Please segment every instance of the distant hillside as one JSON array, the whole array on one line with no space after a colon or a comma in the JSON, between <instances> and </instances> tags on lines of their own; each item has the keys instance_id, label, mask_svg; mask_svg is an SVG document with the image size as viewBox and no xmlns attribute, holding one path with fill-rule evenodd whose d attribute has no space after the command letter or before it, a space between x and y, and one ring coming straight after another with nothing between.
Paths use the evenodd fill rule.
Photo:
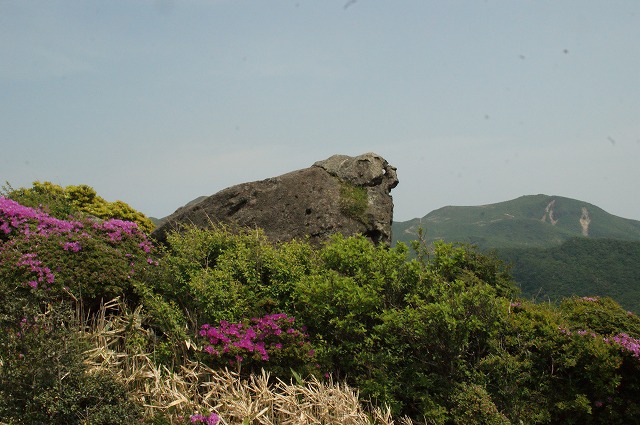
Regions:
<instances>
[{"instance_id":1,"label":"distant hillside","mask_svg":"<svg viewBox=\"0 0 640 425\"><path fill-rule=\"evenodd\" d=\"M182 207L188 207L194 205L208 198L208 196L200 196L195 199L189 202ZM158 218L154 217L150 217L150 218L156 227L157 227L164 223L167 218L168 217Z\"/></svg>"},{"instance_id":2,"label":"distant hillside","mask_svg":"<svg viewBox=\"0 0 640 425\"><path fill-rule=\"evenodd\" d=\"M640 221L621 218L608 213L600 208L586 202L558 196L538 195L531 195L504 202L480 206L447 206L431 212L424 217L402 222L394 222L392 229L395 242L414 240L419 227L423 228L429 241L440 240L472 243L482 248L538 248L556 246L571 238L601 238L640 241Z\"/></svg>"},{"instance_id":3,"label":"distant hillside","mask_svg":"<svg viewBox=\"0 0 640 425\"><path fill-rule=\"evenodd\" d=\"M627 309L639 313L640 309L640 241L628 241L605 239L574 238L552 248L502 249L497 251L497 255L512 265L512 274L521 287L523 295L538 301L554 300L569 296L606 296L611 297Z\"/></svg>"},{"instance_id":4,"label":"distant hillside","mask_svg":"<svg viewBox=\"0 0 640 425\"><path fill-rule=\"evenodd\" d=\"M609 296L631 311L640 312L640 221L621 218L608 213L597 206L578 200L558 196L534 195L521 197L510 201L480 206L449 206L433 211L421 218L392 224L394 243L399 241L408 242L416 239L418 228L423 227L428 244L436 240L471 243L483 250L493 250L504 260L512 265L512 273L521 287L523 295L540 301L575 295L582 296Z\"/></svg>"}]
</instances>

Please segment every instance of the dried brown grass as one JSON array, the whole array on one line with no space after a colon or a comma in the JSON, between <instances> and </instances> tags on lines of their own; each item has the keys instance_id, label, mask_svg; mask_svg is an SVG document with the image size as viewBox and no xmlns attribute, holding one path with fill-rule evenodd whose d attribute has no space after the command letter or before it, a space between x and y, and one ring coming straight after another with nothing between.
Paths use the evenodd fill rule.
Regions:
<instances>
[{"instance_id":1,"label":"dried brown grass","mask_svg":"<svg viewBox=\"0 0 640 425\"><path fill-rule=\"evenodd\" d=\"M185 360L183 364L173 370L155 363L151 354L137 351L125 340L133 333L150 336L142 325L143 314L140 309L129 313L118 299L103 305L99 315L88 325L84 327L84 335L91 343L93 348L87 351L87 363L92 370L108 370L117 375L129 389L132 397L144 406L150 417L162 412L172 422L180 416L186 417L197 412L217 412L223 424L263 425L280 424L284 425L321 424L370 425L412 424L411 420L405 417L395 422L389 410L375 407L365 408L359 399L358 392L345 384L321 381L313 377L300 383L286 382L279 379L271 379L267 371L242 380L237 372L226 370L214 370L201 363ZM185 341L184 349L191 350L196 349L192 343Z\"/></svg>"}]
</instances>

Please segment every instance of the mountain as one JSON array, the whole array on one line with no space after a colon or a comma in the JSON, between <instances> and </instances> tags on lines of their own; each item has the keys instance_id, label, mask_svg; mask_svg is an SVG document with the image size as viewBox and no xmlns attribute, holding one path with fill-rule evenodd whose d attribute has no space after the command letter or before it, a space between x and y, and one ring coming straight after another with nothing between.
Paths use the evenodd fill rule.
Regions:
<instances>
[{"instance_id":1,"label":"mountain","mask_svg":"<svg viewBox=\"0 0 640 425\"><path fill-rule=\"evenodd\" d=\"M556 246L571 238L610 239L640 241L640 221L621 218L611 214L596 206L586 202L559 196L551 196L539 194L520 197L509 201L479 206L447 206L431 212L424 217L402 222L394 222L392 228L395 242L407 242L416 239L418 228L422 227L426 232L427 241L440 240L472 243L481 248L540 248Z\"/></svg>"},{"instance_id":2,"label":"mountain","mask_svg":"<svg viewBox=\"0 0 640 425\"><path fill-rule=\"evenodd\" d=\"M394 222L392 228L394 243L415 240L420 226L425 233L425 242L430 243L436 240L471 243L486 251L491 250L511 266L512 275L521 287L523 296L541 301L554 300L571 296L609 296L629 310L640 313L640 221L620 218L586 202L559 196L531 195L504 202L480 206L447 206L431 212L424 217L402 222Z\"/></svg>"},{"instance_id":3,"label":"mountain","mask_svg":"<svg viewBox=\"0 0 640 425\"><path fill-rule=\"evenodd\" d=\"M207 196L200 196L184 205L183 207L190 207L194 205L199 203L209 197ZM153 217L149 217L156 227L158 227L164 223L167 219L168 217L159 218Z\"/></svg>"}]
</instances>

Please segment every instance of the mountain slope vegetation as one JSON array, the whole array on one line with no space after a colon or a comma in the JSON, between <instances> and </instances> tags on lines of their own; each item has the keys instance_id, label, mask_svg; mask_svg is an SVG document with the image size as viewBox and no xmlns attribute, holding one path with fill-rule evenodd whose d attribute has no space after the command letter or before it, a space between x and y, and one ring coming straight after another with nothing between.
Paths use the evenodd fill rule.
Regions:
<instances>
[{"instance_id":1,"label":"mountain slope vegetation","mask_svg":"<svg viewBox=\"0 0 640 425\"><path fill-rule=\"evenodd\" d=\"M415 256L402 242L391 248L375 244L361 236L346 237L337 234L319 248L301 240L273 244L260 229L217 226L203 230L191 225L168 235L166 245L156 244L135 222L114 218L103 219L76 210L70 217L64 209L32 208L7 196L0 199L0 420L4 423L111 424L300 423L304 417L308 423L393 424L591 424L634 423L640 413L640 318L607 297L570 297L555 305L519 298L516 285L503 262L470 246L436 242L432 247L414 242Z\"/></svg>"},{"instance_id":2,"label":"mountain slope vegetation","mask_svg":"<svg viewBox=\"0 0 640 425\"><path fill-rule=\"evenodd\" d=\"M596 295L612 297L628 309L636 312L640 311L640 221L626 219L615 216L589 203L559 196L534 195L494 204L471 207L446 207L433 211L422 218L393 224L394 240L405 242L416 238L417 229L423 227L426 243L432 243L437 240L471 243L486 251L495 250L499 257L512 265L512 272L522 291L523 296L541 301L548 300L557 301L563 297Z\"/></svg>"},{"instance_id":3,"label":"mountain slope vegetation","mask_svg":"<svg viewBox=\"0 0 640 425\"><path fill-rule=\"evenodd\" d=\"M576 239L567 240L559 246L543 249L504 249L498 251L498 255L512 265L512 273L520 285L524 295L540 301L555 300L569 296L608 296L618 301L624 307L635 312L640 312L640 246L640 242L605 239Z\"/></svg>"},{"instance_id":4,"label":"mountain slope vegetation","mask_svg":"<svg viewBox=\"0 0 640 425\"><path fill-rule=\"evenodd\" d=\"M420 227L426 230L427 242L438 240L472 243L481 248L535 248L555 246L568 239L579 237L598 239L602 238L640 241L640 221L625 219L610 214L598 207L585 202L559 196L537 195L528 195L509 201L480 206L448 206L433 211L421 218L393 224L394 240L406 242L415 238Z\"/></svg>"}]
</instances>

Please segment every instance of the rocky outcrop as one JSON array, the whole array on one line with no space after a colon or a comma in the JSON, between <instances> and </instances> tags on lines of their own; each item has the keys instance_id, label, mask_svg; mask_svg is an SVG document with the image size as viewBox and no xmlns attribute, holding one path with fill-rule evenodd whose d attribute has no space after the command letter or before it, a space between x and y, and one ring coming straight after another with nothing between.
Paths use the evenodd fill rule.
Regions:
<instances>
[{"instance_id":1,"label":"rocky outcrop","mask_svg":"<svg viewBox=\"0 0 640 425\"><path fill-rule=\"evenodd\" d=\"M310 167L265 180L241 184L225 189L198 202L184 206L165 219L152 235L158 240L164 241L169 230L178 230L185 223L204 228L216 223L223 223L264 229L266 235L273 241L287 241L309 237L312 243L318 244L337 232L345 235L362 234L375 243L390 244L393 215L393 203L390 192L398 183L396 171L385 159L372 152L355 157L335 155Z\"/></svg>"}]
</instances>

